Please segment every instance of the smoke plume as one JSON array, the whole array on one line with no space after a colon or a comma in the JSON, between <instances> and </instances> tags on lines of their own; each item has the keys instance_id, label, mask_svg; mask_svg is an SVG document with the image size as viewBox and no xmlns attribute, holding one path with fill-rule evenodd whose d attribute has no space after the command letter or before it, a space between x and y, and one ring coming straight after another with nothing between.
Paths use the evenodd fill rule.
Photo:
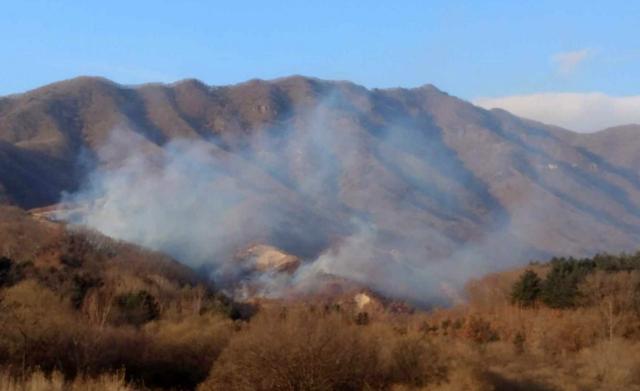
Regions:
<instances>
[{"instance_id":1,"label":"smoke plume","mask_svg":"<svg viewBox=\"0 0 640 391\"><path fill-rule=\"evenodd\" d=\"M63 201L83 205L77 212L65 217L72 222L89 226L110 236L166 252L192 267L207 273L219 285L240 296L250 289L260 295L277 296L286 291L311 289L320 276L334 275L369 286L385 294L422 303L441 301L447 294L449 287L460 287L469 277L497 268L496 243L508 241L507 223L496 217L501 211L486 210L479 214L471 211L470 206L490 197L457 162L449 162L433 135L404 120L376 132L364 131L346 111L335 110L336 103L329 99L315 109L284 124L254 131L244 139L242 145L231 148L217 140L174 140L160 146L125 126L113 131L109 140L99 151L97 167L80 191L65 196ZM298 257L302 263L295 271L287 273L270 270L259 273L238 259L238 253L252 244L266 244ZM469 240L456 233L459 227L484 225L491 234ZM509 247L511 257L524 249ZM461 221L454 221L453 214L464 216Z\"/></svg>"}]
</instances>

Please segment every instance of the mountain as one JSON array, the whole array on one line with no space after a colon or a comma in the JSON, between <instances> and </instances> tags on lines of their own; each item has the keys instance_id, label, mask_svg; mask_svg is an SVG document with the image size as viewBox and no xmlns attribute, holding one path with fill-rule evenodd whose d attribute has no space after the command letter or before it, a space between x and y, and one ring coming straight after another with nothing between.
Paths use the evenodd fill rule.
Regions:
<instances>
[{"instance_id":1,"label":"mountain","mask_svg":"<svg viewBox=\"0 0 640 391\"><path fill-rule=\"evenodd\" d=\"M599 132L582 135L579 139L575 141L576 145L584 148L589 152L602 156L606 156L608 161L620 167L637 168L640 164L640 140L637 133L640 132L640 125L636 124L632 124L605 129Z\"/></svg>"},{"instance_id":2,"label":"mountain","mask_svg":"<svg viewBox=\"0 0 640 391\"><path fill-rule=\"evenodd\" d=\"M376 251L364 252L355 239L356 258L385 258L384 266L396 261L408 267L400 273L411 276L420 265L454 259L473 270L476 257L484 260L483 270L504 264L553 255L588 255L600 251L633 250L640 244L640 140L637 126L628 126L586 135L520 118L502 110L485 110L428 85L412 89L368 89L349 82L321 80L297 76L269 81L257 80L230 86L208 86L194 79L170 84L125 86L100 78L80 77L0 99L0 198L5 201L28 209L58 202L62 192L77 192L96 167L113 167L137 154L153 154L175 141L185 139L212 146L216 166L226 167L220 177L242 179L243 210L253 211L239 220L248 243L266 243L306 259L316 258L341 242L342 250L350 244L344 239L360 225L356 220L375 226ZM140 148L104 153L114 131L136 139ZM366 273L382 280L396 271L385 266ZM260 211L279 210L277 227ZM397 250L411 252L411 263L395 256ZM180 245L162 249L182 259ZM238 219L223 220L230 231ZM353 266L345 275L358 276Z\"/></svg>"}]
</instances>

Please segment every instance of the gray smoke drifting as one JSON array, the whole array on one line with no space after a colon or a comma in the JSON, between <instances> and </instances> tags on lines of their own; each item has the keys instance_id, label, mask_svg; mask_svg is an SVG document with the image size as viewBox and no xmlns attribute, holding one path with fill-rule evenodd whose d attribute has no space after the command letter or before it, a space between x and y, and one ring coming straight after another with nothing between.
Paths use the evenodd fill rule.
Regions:
<instances>
[{"instance_id":1,"label":"gray smoke drifting","mask_svg":"<svg viewBox=\"0 0 640 391\"><path fill-rule=\"evenodd\" d=\"M174 140L160 147L128 128L116 129L98 154L99 165L79 192L65 196L63 201L83 205L82 209L67 217L71 222L91 227L113 237L165 252L194 268L205 271L216 283L241 296L251 289L262 295L277 296L286 291L311 289L319 276L334 275L364 284L389 295L423 303L439 301L447 296L448 287L459 287L469 278L496 268L499 259L494 250L508 242L508 222L497 222L492 210L476 215L469 209L487 196L460 166L449 162L430 134L406 122L374 132L364 131L348 113L334 110L331 101L278 127L257 130L238 148L221 147L215 140ZM269 270L259 273L238 259L237 253L254 244L268 244L300 258L301 266L291 273ZM467 240L456 233L486 225L492 234ZM513 260L521 249L511 247L506 249Z\"/></svg>"}]
</instances>

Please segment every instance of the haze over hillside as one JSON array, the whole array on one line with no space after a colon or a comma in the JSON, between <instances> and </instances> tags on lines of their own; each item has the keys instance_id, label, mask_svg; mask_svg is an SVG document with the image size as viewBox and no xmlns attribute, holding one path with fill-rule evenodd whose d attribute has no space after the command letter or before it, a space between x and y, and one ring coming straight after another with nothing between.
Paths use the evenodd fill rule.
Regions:
<instances>
[{"instance_id":1,"label":"haze over hillside","mask_svg":"<svg viewBox=\"0 0 640 391\"><path fill-rule=\"evenodd\" d=\"M329 273L363 282L394 295L425 301L471 276L504 266L553 255L585 255L604 250L635 250L640 238L640 143L636 125L585 135L519 118L499 109L488 111L451 96L430 85L414 89L369 90L356 84L295 77L266 81L255 80L232 86L212 87L191 79L170 85L152 84L128 87L103 79L82 77L0 99L0 198L28 209L58 202L65 191L65 200L81 203L85 208L69 218L115 237L167 252L194 267L202 267L220 281L237 281L248 272L236 262L235 254L253 243L269 244L303 259L301 268L291 275L270 274L263 288L272 293L274 285L304 285L311 274Z\"/></svg>"}]
</instances>

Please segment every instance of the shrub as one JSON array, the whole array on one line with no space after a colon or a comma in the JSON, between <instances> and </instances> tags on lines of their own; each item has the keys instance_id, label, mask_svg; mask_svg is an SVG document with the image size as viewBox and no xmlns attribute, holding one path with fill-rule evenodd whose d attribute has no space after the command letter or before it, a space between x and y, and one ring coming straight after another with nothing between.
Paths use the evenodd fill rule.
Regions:
<instances>
[{"instance_id":1,"label":"shrub","mask_svg":"<svg viewBox=\"0 0 640 391\"><path fill-rule=\"evenodd\" d=\"M360 390L367 385L374 386L379 379L377 345L362 336L362 328L346 321L336 314L320 314L316 312L304 310L295 310L281 316L274 314L259 314L251 322L248 329L234 338L213 366L211 377L200 386L199 391L224 389L237 390Z\"/></svg>"},{"instance_id":2,"label":"shrub","mask_svg":"<svg viewBox=\"0 0 640 391\"><path fill-rule=\"evenodd\" d=\"M519 332L517 332L514 337L513 340L513 344L515 351L515 353L520 354L524 353L525 349L525 345L526 339L523 333Z\"/></svg>"},{"instance_id":3,"label":"shrub","mask_svg":"<svg viewBox=\"0 0 640 391\"><path fill-rule=\"evenodd\" d=\"M147 386L162 387L174 387L180 389L193 389L200 383L206 379L214 362L228 343L233 329L233 323L228 319L215 315L207 314L194 316L178 321L161 321L153 322L144 327L144 332L149 338L150 343L147 350L141 357L137 373L129 372L134 378L142 380Z\"/></svg>"},{"instance_id":4,"label":"shrub","mask_svg":"<svg viewBox=\"0 0 640 391\"><path fill-rule=\"evenodd\" d=\"M424 339L416 336L403 336L396 341L391 351L391 364L389 369L389 380L396 385L400 384L415 387L422 387L428 384L440 383L446 378L447 372L447 368L444 364L437 350L433 347L427 344Z\"/></svg>"},{"instance_id":5,"label":"shrub","mask_svg":"<svg viewBox=\"0 0 640 391\"><path fill-rule=\"evenodd\" d=\"M618 389L623 390L637 389L640 382L640 344L631 342L616 338L609 341L602 341L591 347L580 352L578 359L580 366L580 375L597 383L600 389Z\"/></svg>"},{"instance_id":6,"label":"shrub","mask_svg":"<svg viewBox=\"0 0 640 391\"><path fill-rule=\"evenodd\" d=\"M462 390L469 391L483 391L506 390L513 390L517 388L497 388L492 380L484 369L479 365L475 365L465 362L465 363L457 365L451 369L447 381L428 389L435 391L458 391Z\"/></svg>"},{"instance_id":7,"label":"shrub","mask_svg":"<svg viewBox=\"0 0 640 391\"><path fill-rule=\"evenodd\" d=\"M462 336L471 341L478 344L483 344L492 341L496 341L498 337L497 333L492 327L490 322L478 316L470 316L466 321L462 330Z\"/></svg>"},{"instance_id":8,"label":"shrub","mask_svg":"<svg viewBox=\"0 0 640 391\"><path fill-rule=\"evenodd\" d=\"M17 283L22 280L25 276L25 269L28 264L19 264L9 258L5 257L0 257L0 287L6 286L5 287L13 285Z\"/></svg>"},{"instance_id":9,"label":"shrub","mask_svg":"<svg viewBox=\"0 0 640 391\"><path fill-rule=\"evenodd\" d=\"M4 291L3 310L0 314L0 345L2 349L9 353L9 364L16 368L27 368L39 366L44 370L52 370L55 366L64 365L70 359L67 348L77 324L71 312L70 306L58 297L55 293L32 280L26 280Z\"/></svg>"},{"instance_id":10,"label":"shrub","mask_svg":"<svg viewBox=\"0 0 640 391\"><path fill-rule=\"evenodd\" d=\"M369 315L367 312L358 312L356 315L355 320L356 324L361 325L365 325L369 324L370 320Z\"/></svg>"},{"instance_id":11,"label":"shrub","mask_svg":"<svg viewBox=\"0 0 640 391\"><path fill-rule=\"evenodd\" d=\"M140 326L159 317L159 307L155 297L145 290L141 290L134 293L128 293L122 294L116 297L116 312L114 320L116 324L128 324L136 326Z\"/></svg>"},{"instance_id":12,"label":"shrub","mask_svg":"<svg viewBox=\"0 0 640 391\"><path fill-rule=\"evenodd\" d=\"M82 305L86 295L90 289L98 287L102 285L102 281L99 277L86 274L77 274L72 278L73 285L71 289L70 299L72 304L75 309L79 309Z\"/></svg>"},{"instance_id":13,"label":"shrub","mask_svg":"<svg viewBox=\"0 0 640 391\"><path fill-rule=\"evenodd\" d=\"M519 279L513 286L511 294L511 299L512 303L525 307L533 306L536 302L541 291L542 282L537 273L531 270L526 270Z\"/></svg>"},{"instance_id":14,"label":"shrub","mask_svg":"<svg viewBox=\"0 0 640 391\"><path fill-rule=\"evenodd\" d=\"M0 286L5 285L9 278L8 278L12 268L13 262L8 258L4 257L0 257Z\"/></svg>"}]
</instances>

